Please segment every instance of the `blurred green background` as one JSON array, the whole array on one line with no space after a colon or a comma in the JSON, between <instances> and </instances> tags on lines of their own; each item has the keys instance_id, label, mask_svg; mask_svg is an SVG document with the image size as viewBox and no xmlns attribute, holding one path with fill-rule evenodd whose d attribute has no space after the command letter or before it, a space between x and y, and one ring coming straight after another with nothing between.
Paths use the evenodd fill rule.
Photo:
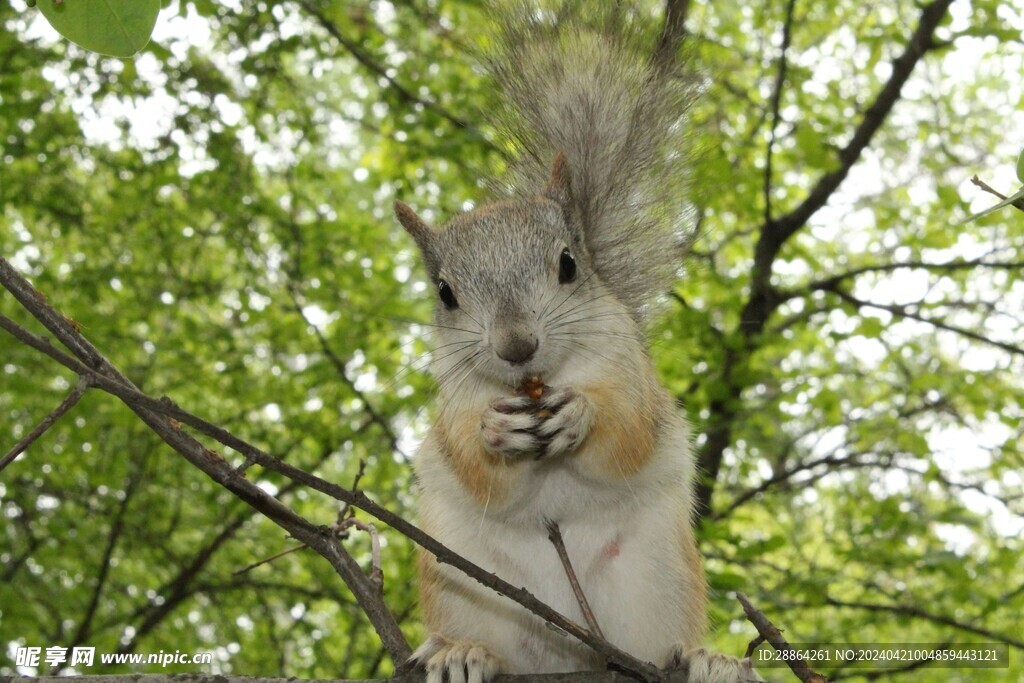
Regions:
<instances>
[{"instance_id":1,"label":"blurred green background","mask_svg":"<svg viewBox=\"0 0 1024 683\"><path fill-rule=\"evenodd\" d=\"M956 1L882 128L825 206L804 221L776 258L770 283L780 295L759 334L741 333L755 246L764 224L799 207L819 179L840 166L840 152L882 88L921 13L915 2L692 3L687 23L696 66L708 85L694 112L693 199L704 234L650 336L660 372L696 428L726 436L700 538L714 595L712 646L738 656L754 634L730 591L744 590L793 642L1009 642L1009 670L821 671L849 680L1019 681L1022 675L1024 482L1021 435L1024 412L1024 214L1010 208L965 226L958 221L998 200L969 182L973 174L1009 195L1024 128L1024 3ZM481 2L438 0L322 2L171 2L159 15L153 40L131 61L102 57L63 41L24 0L0 2L0 251L145 391L174 401L303 468L348 486L365 460L362 488L391 509L414 516L415 498L409 460L431 416L426 327L432 301L409 241L389 213L396 197L440 221L484 198L483 181L505 165L487 121L495 96L471 55L491 18ZM295 543L179 458L116 400L96 390L0 476L0 674L15 674L15 647L88 645L104 652L210 651L213 672L328 678L384 677L392 666L337 574L312 551L299 551L240 575L234 573ZM0 339L0 451L6 451L62 400L76 378L4 334ZM386 598L414 643L420 639L410 542L385 532ZM335 520L334 502L256 470L259 483L317 524ZM196 667L93 666L77 673L197 671ZM0 312L40 331L8 293L1 292ZM787 24L789 43L781 91L776 83ZM365 562L369 546L358 536L348 546ZM643 3L657 22L660 5Z\"/></svg>"}]
</instances>

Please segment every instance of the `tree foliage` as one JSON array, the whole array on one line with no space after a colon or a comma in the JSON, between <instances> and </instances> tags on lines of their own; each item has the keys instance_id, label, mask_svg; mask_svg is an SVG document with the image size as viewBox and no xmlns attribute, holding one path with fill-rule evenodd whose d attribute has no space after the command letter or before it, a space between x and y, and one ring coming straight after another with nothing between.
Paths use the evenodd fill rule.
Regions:
<instances>
[{"instance_id":1,"label":"tree foliage","mask_svg":"<svg viewBox=\"0 0 1024 683\"><path fill-rule=\"evenodd\" d=\"M1010 642L1011 669L914 671L913 680L1017 680L1021 650L1024 387L1024 215L1010 207L965 225L963 218L998 201L968 182L973 175L1011 195L1024 115L1021 0L953 2L866 144L852 154L862 122L871 119L924 12L914 2L692 3L686 27L705 93L693 110L693 200L703 235L650 335L661 375L695 424L705 479L701 543L715 596L713 646L739 655L751 636L729 591L745 590L795 642ZM477 0L172 2L159 16L153 39L132 61L101 57L58 38L22 0L0 5L0 250L148 394L164 395L295 464L346 485L354 482L392 510L412 516L416 499L408 460L430 416L428 289L409 243L389 215L396 196L440 220L485 197L483 179L505 167L507 151L485 125L495 100L472 56L490 13ZM128 409L108 396L90 391L68 415L0 475L0 620L4 645L92 645L106 652L214 651L217 671L328 678L385 675L391 668L372 630L330 567L307 550L237 573L295 542L168 450ZM77 379L5 335L0 340L1 451L21 438L66 396ZM419 640L411 543L384 531L385 595L414 643ZM330 501L261 470L257 481L312 521L330 524L339 512ZM28 325L28 315L3 292L0 313ZM809 207L821 182L846 169L818 207ZM347 544L365 562L370 545L357 534ZM766 236L785 236L766 257Z\"/></svg>"}]
</instances>

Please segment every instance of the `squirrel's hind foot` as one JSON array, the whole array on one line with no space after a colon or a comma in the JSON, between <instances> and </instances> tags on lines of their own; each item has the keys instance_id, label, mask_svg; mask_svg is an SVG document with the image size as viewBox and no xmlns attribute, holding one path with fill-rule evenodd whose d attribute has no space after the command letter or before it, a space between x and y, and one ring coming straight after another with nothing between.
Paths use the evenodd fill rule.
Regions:
<instances>
[{"instance_id":1,"label":"squirrel's hind foot","mask_svg":"<svg viewBox=\"0 0 1024 683\"><path fill-rule=\"evenodd\" d=\"M688 673L688 683L762 683L764 679L755 671L749 658L742 659L717 653L712 653L703 648L686 651L682 646L676 646L670 656L666 668L673 669L686 669Z\"/></svg>"},{"instance_id":2,"label":"squirrel's hind foot","mask_svg":"<svg viewBox=\"0 0 1024 683\"><path fill-rule=\"evenodd\" d=\"M409 662L412 666L426 669L426 683L489 683L500 670L500 661L484 645L466 640L452 640L436 634L430 636L411 656Z\"/></svg>"}]
</instances>

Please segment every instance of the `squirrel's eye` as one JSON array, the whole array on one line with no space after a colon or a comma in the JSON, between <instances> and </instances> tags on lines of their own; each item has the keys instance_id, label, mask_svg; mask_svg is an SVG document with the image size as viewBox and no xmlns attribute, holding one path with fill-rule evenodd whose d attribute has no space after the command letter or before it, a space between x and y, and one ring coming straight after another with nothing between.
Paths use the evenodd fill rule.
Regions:
<instances>
[{"instance_id":1,"label":"squirrel's eye","mask_svg":"<svg viewBox=\"0 0 1024 683\"><path fill-rule=\"evenodd\" d=\"M559 283L566 283L575 281L577 273L576 263L574 258L568 248L564 248L560 256Z\"/></svg>"},{"instance_id":2,"label":"squirrel's eye","mask_svg":"<svg viewBox=\"0 0 1024 683\"><path fill-rule=\"evenodd\" d=\"M458 307L458 302L451 287L449 285L445 280L440 280L438 284L438 291L440 299L447 309L454 309Z\"/></svg>"}]
</instances>

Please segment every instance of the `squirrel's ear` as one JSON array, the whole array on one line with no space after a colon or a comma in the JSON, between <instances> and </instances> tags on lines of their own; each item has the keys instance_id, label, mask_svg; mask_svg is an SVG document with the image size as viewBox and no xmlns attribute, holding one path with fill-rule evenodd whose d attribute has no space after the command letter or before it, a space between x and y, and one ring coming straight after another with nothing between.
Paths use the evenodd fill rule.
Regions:
<instances>
[{"instance_id":1,"label":"squirrel's ear","mask_svg":"<svg viewBox=\"0 0 1024 683\"><path fill-rule=\"evenodd\" d=\"M415 213L413 209L403 202L396 200L393 205L396 217L408 233L413 237L420 249L427 253L436 235L436 231Z\"/></svg>"},{"instance_id":2,"label":"squirrel's ear","mask_svg":"<svg viewBox=\"0 0 1024 683\"><path fill-rule=\"evenodd\" d=\"M566 208L571 200L571 181L569 165L565 154L561 151L557 153L553 162L551 175L544 192L544 196L557 202Z\"/></svg>"},{"instance_id":3,"label":"squirrel's ear","mask_svg":"<svg viewBox=\"0 0 1024 683\"><path fill-rule=\"evenodd\" d=\"M438 232L415 213L413 209L403 202L396 200L393 204L395 215L404 228L413 238L420 250L423 259L431 278L437 278L438 265L436 254L435 244Z\"/></svg>"}]
</instances>

